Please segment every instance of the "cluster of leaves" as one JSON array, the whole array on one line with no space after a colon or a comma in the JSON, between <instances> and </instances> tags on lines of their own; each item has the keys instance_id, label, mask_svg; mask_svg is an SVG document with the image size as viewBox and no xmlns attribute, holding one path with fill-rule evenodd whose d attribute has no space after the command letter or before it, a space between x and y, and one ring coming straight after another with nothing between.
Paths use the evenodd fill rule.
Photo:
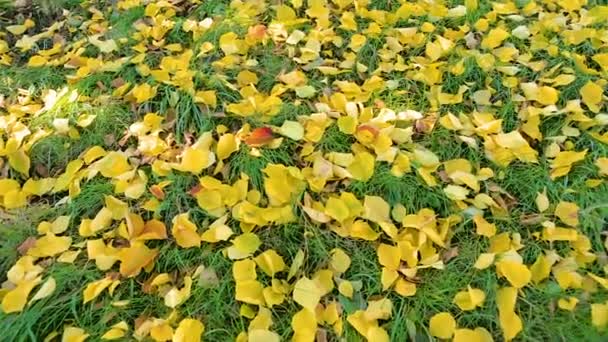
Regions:
<instances>
[{"instance_id":1,"label":"cluster of leaves","mask_svg":"<svg viewBox=\"0 0 608 342\"><path fill-rule=\"evenodd\" d=\"M7 241L18 236L18 248L3 266L0 323L26 327L33 339L83 341L89 337L111 340L124 338L183 341L220 340L255 341L353 339L379 341L430 338L476 341L508 340L530 337L522 307L538 292L552 293L551 307L584 318L587 336L602 336L608 327L608 242L602 232L608 205L608 117L604 92L608 81L608 7L585 0L479 2L334 0L242 1L120 0L106 5L87 0L64 10L61 18L45 28L33 18L18 19L0 31L0 63L6 66L0 85L0 207L8 222L26 213L27 227L5 227ZM419 299L431 277L452 272L459 279L450 293L425 291L446 306L425 307L416 318L404 317L405 299ZM46 323L25 322L68 298L71 310ZM110 308L100 322L84 314L85 307ZM210 287L222 303L211 311L204 301ZM49 215L33 216L26 208L50 205ZM75 293L69 292L72 279L60 271L67 266L77 276ZM463 283L459 270L489 281ZM322 238L336 241L331 247L317 241Z\"/></svg>"}]
</instances>

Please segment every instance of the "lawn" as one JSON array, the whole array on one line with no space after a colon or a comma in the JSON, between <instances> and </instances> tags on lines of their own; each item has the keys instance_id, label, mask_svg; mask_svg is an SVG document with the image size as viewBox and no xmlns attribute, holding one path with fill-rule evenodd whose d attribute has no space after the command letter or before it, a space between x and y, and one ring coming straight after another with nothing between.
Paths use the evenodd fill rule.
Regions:
<instances>
[{"instance_id":1,"label":"lawn","mask_svg":"<svg viewBox=\"0 0 608 342\"><path fill-rule=\"evenodd\" d=\"M608 6L601 0L432 1L378 0L116 0L0 1L0 340L7 341L284 341L608 341Z\"/></svg>"}]
</instances>

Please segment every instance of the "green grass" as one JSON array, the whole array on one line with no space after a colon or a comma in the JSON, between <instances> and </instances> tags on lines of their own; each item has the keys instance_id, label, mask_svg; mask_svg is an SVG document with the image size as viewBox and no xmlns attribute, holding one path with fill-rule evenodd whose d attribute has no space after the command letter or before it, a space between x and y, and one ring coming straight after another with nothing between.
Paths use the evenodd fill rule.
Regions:
<instances>
[{"instance_id":1,"label":"green grass","mask_svg":"<svg viewBox=\"0 0 608 342\"><path fill-rule=\"evenodd\" d=\"M65 82L64 74L61 72L50 67L30 68L23 66L14 66L12 67L4 67L0 68L0 94L7 96L13 96L15 89L23 89L27 90L34 95L40 95L43 90L48 89L56 89L61 87Z\"/></svg>"},{"instance_id":2,"label":"green grass","mask_svg":"<svg viewBox=\"0 0 608 342\"><path fill-rule=\"evenodd\" d=\"M79 128L80 137L74 140L66 135L51 135L40 140L33 145L29 154L33 165L40 165L46 174L55 176L63 171L68 162L75 159L89 148L95 146L100 146L107 150L116 149L119 141L123 135L133 115L123 107L115 105L97 107L93 109L76 105L67 105L42 114L35 119L33 126L48 127L55 117L64 118L69 118L71 127L75 126L75 121L79 115L85 113L97 116L92 124L84 128Z\"/></svg>"}]
</instances>

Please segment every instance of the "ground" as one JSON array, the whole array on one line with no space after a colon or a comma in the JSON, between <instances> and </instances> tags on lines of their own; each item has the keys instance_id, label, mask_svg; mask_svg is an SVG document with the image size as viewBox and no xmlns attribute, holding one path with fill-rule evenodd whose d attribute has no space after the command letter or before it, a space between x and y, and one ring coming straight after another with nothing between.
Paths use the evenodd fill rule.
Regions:
<instances>
[{"instance_id":1,"label":"ground","mask_svg":"<svg viewBox=\"0 0 608 342\"><path fill-rule=\"evenodd\" d=\"M600 1L378 1L374 0L248 1L63 1L56 2L0 3L0 276L0 328L6 341L133 339L143 340L276 341L442 340L601 341L608 339L607 219L608 215L608 119L605 90L608 83L608 7Z\"/></svg>"}]
</instances>

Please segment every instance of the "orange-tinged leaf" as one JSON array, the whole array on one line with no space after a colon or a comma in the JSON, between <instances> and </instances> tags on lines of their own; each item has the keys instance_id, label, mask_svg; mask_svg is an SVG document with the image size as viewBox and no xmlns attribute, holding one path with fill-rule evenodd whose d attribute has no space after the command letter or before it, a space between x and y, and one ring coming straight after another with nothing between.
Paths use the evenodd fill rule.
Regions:
<instances>
[{"instance_id":1,"label":"orange-tinged leaf","mask_svg":"<svg viewBox=\"0 0 608 342\"><path fill-rule=\"evenodd\" d=\"M140 273L141 269L152 263L158 254L158 249L150 249L145 245L143 243L137 242L130 247L121 249L118 255L118 259L121 261L120 270L121 275L128 278L137 276Z\"/></svg>"},{"instance_id":2,"label":"orange-tinged leaf","mask_svg":"<svg viewBox=\"0 0 608 342\"><path fill-rule=\"evenodd\" d=\"M260 127L253 130L245 139L245 143L253 147L259 147L268 144L273 141L274 137L272 133L272 129L269 127Z\"/></svg>"}]
</instances>

